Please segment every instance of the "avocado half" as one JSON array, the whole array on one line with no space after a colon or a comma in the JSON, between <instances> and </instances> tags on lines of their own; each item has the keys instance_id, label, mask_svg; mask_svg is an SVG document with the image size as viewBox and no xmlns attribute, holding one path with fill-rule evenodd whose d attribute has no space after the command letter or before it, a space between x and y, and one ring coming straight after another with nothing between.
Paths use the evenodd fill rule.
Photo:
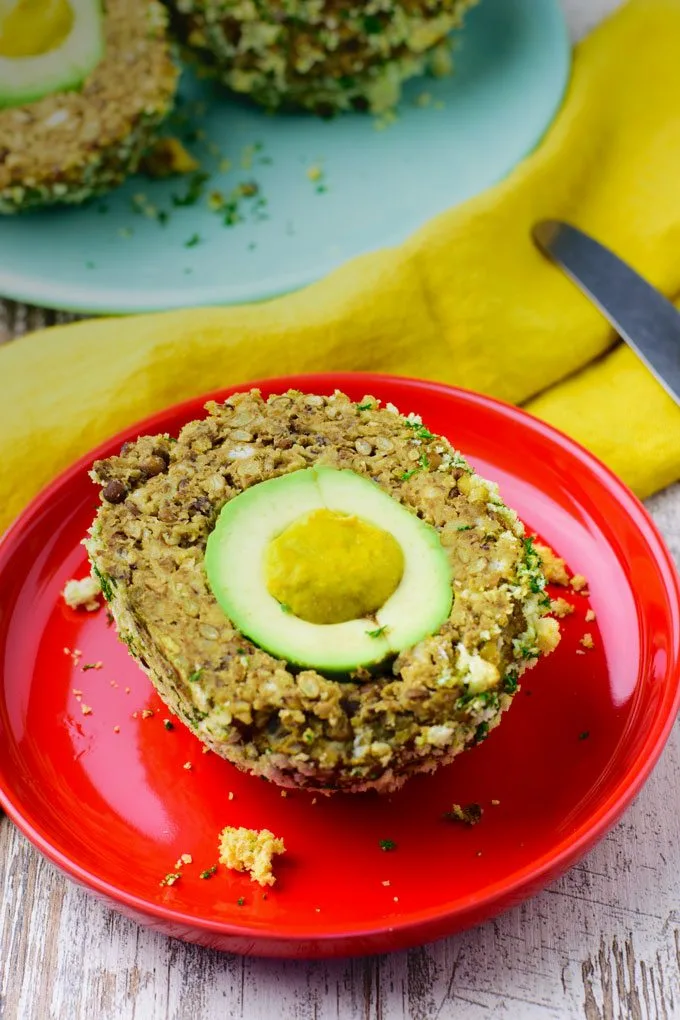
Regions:
<instances>
[{"instance_id":1,"label":"avocado half","mask_svg":"<svg viewBox=\"0 0 680 1020\"><path fill-rule=\"evenodd\" d=\"M241 632L266 651L295 665L342 673L377 664L435 633L449 616L452 603L451 572L448 557L435 530L368 479L350 470L317 467L300 470L256 484L225 504L206 545L205 566L210 586L225 614ZM337 623L313 623L294 615L268 591L264 557L271 542L298 519L321 508L353 516L393 536L403 555L403 572L399 584L383 604L372 615ZM377 561L373 566L378 573L382 565Z\"/></svg>"},{"instance_id":2,"label":"avocado half","mask_svg":"<svg viewBox=\"0 0 680 1020\"><path fill-rule=\"evenodd\" d=\"M100 0L3 0L0 4L0 108L18 106L34 102L51 93L68 91L78 88L104 56L103 12Z\"/></svg>"}]
</instances>

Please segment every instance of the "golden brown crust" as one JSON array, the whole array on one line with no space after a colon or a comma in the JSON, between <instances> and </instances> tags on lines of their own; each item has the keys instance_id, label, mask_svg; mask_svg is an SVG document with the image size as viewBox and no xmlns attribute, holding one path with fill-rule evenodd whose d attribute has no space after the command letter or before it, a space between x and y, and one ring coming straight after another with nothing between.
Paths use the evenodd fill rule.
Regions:
<instances>
[{"instance_id":1,"label":"golden brown crust","mask_svg":"<svg viewBox=\"0 0 680 1020\"><path fill-rule=\"evenodd\" d=\"M435 767L487 733L508 705L521 671L556 644L555 622L541 619L548 607L537 557L515 514L502 503L494 486L478 477L451 445L419 423L368 397L357 406L341 393L329 398L293 392L264 401L257 392L236 395L223 405L208 405L209 418L187 424L175 444L167 437L145 437L124 447L120 456L94 464L93 476L102 487L103 503L87 546L101 577L119 630L166 700L209 746L238 765L286 785L355 789L396 786L411 772ZM257 482L313 465L348 468L366 476L437 529L451 565L454 600L450 616L441 629L372 674L359 669L350 682L288 667L244 638L227 619L210 590L203 566L205 544L223 503Z\"/></svg>"},{"instance_id":2,"label":"golden brown crust","mask_svg":"<svg viewBox=\"0 0 680 1020\"><path fill-rule=\"evenodd\" d=\"M108 0L105 21L105 55L79 90L52 94L28 105L0 110L0 213L52 202L78 202L120 183L136 166L152 139L155 128L171 109L176 89L178 73L170 57L165 10L156 0Z\"/></svg>"}]
</instances>

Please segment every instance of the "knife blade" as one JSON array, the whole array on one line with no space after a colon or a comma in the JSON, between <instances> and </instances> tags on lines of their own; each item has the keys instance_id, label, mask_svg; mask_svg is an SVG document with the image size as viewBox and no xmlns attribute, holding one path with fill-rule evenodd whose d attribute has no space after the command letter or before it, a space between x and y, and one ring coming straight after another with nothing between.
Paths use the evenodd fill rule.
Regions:
<instances>
[{"instance_id":1,"label":"knife blade","mask_svg":"<svg viewBox=\"0 0 680 1020\"><path fill-rule=\"evenodd\" d=\"M548 220L535 224L532 235L539 248L550 257L598 308L622 338L637 354L672 398L680 407L680 314L664 296L628 265L597 241L573 226L559 221Z\"/></svg>"}]
</instances>

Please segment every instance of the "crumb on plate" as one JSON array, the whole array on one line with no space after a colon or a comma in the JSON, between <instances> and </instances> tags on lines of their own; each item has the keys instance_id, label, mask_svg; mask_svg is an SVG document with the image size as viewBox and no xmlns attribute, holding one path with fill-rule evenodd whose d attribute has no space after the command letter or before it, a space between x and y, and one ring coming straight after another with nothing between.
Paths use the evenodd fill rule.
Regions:
<instances>
[{"instance_id":1,"label":"crumb on plate","mask_svg":"<svg viewBox=\"0 0 680 1020\"><path fill-rule=\"evenodd\" d=\"M587 586L587 579L583 575L579 574L575 574L571 580L571 587L574 591L579 592L583 591Z\"/></svg>"},{"instance_id":2,"label":"crumb on plate","mask_svg":"<svg viewBox=\"0 0 680 1020\"><path fill-rule=\"evenodd\" d=\"M585 622L593 622L596 618L596 614L594 610L588 609L585 615Z\"/></svg>"},{"instance_id":3,"label":"crumb on plate","mask_svg":"<svg viewBox=\"0 0 680 1020\"><path fill-rule=\"evenodd\" d=\"M148 176L155 179L196 172L199 168L199 163L186 149L180 140L174 137L160 137L154 144L142 161L141 170Z\"/></svg>"},{"instance_id":4,"label":"crumb on plate","mask_svg":"<svg viewBox=\"0 0 680 1020\"><path fill-rule=\"evenodd\" d=\"M575 612L575 607L565 599L560 597L551 601L551 612L560 619L565 617Z\"/></svg>"},{"instance_id":5,"label":"crumb on plate","mask_svg":"<svg viewBox=\"0 0 680 1020\"><path fill-rule=\"evenodd\" d=\"M254 830L243 827L226 826L222 831L219 838L219 862L233 870L250 873L250 879L262 885L273 885L276 880L272 872L272 863L274 856L285 852L284 840L275 837L269 829Z\"/></svg>"},{"instance_id":6,"label":"crumb on plate","mask_svg":"<svg viewBox=\"0 0 680 1020\"><path fill-rule=\"evenodd\" d=\"M446 820L461 822L467 825L476 825L481 819L483 813L483 809L479 804L473 803L464 807L459 804L453 804L451 810L443 814Z\"/></svg>"},{"instance_id":7,"label":"crumb on plate","mask_svg":"<svg viewBox=\"0 0 680 1020\"><path fill-rule=\"evenodd\" d=\"M72 579L67 581L62 593L63 600L69 608L76 609L82 608L88 611L95 611L99 609L101 604L99 600L101 589L98 581L92 575L81 579Z\"/></svg>"},{"instance_id":8,"label":"crumb on plate","mask_svg":"<svg viewBox=\"0 0 680 1020\"><path fill-rule=\"evenodd\" d=\"M595 647L593 638L591 633L586 632L581 639L580 643L583 647L583 648L591 650Z\"/></svg>"}]
</instances>

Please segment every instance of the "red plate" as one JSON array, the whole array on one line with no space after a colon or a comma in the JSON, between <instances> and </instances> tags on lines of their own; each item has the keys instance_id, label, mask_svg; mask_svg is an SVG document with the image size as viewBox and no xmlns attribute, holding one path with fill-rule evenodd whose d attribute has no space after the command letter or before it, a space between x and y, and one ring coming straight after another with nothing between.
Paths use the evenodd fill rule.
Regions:
<instances>
[{"instance_id":1,"label":"red plate","mask_svg":"<svg viewBox=\"0 0 680 1020\"><path fill-rule=\"evenodd\" d=\"M265 394L294 387L327 394L339 387L358 400L368 392L422 417L464 451L482 474L498 481L505 500L589 582L591 596L568 594L577 611L563 622L563 640L557 652L529 674L507 717L487 741L432 776L414 778L399 794L322 797L288 792L244 775L213 754L204 755L196 738L180 724L164 728L168 712L107 624L105 613L70 612L59 595L67 579L88 572L81 540L92 519L97 495L85 472L95 456L107 456L141 432L174 431L202 413L203 399L185 403L128 430L73 466L36 499L7 535L0 550L1 621L0 780L2 805L31 841L68 874L123 912L168 934L238 953L280 956L328 956L384 951L427 941L480 921L535 892L566 869L606 832L637 793L661 752L678 707L679 590L673 563L645 509L617 479L576 444L526 414L493 400L435 384L380 376L323 375L264 382ZM245 877L221 868L209 881L198 875L216 861L218 831L227 824L269 828L284 838L289 852L277 863L278 882L266 896ZM484 817L474 828L444 821L441 814L453 804L481 803ZM158 885L183 852L194 858L172 888ZM578 655L579 640L589 630L596 649ZM82 649L79 667L64 649ZM597 611L596 623L583 620L590 605ZM395 840L395 850L383 851L380 840ZM83 671L82 665L102 661L102 668Z\"/></svg>"}]
</instances>

